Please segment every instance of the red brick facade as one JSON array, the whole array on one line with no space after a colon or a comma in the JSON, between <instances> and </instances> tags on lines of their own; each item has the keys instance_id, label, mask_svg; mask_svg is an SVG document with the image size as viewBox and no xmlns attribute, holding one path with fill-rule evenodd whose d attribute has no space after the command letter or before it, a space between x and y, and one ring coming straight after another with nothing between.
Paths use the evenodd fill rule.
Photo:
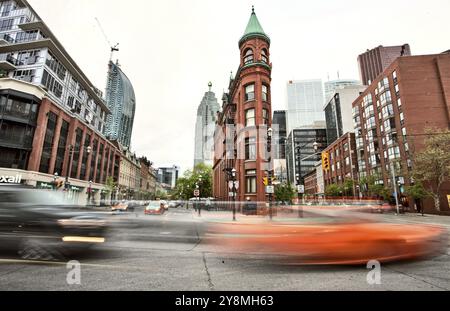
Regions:
<instances>
[{"instance_id":1,"label":"red brick facade","mask_svg":"<svg viewBox=\"0 0 450 311\"><path fill-rule=\"evenodd\" d=\"M356 150L355 133L346 133L324 150L323 153L328 153L330 169L326 171L323 171L325 190L327 186L332 184L343 185L345 180L348 179L354 180L357 185L358 178L357 159ZM357 196L356 185L353 190L354 194Z\"/></svg>"},{"instance_id":2,"label":"red brick facade","mask_svg":"<svg viewBox=\"0 0 450 311\"><path fill-rule=\"evenodd\" d=\"M41 173L54 174L55 172L60 176L65 177L69 163L69 145L75 146L76 134L77 129L82 131L81 148L73 151L80 154L74 158L78 158L77 172L70 172L77 179L88 181L92 175L94 183L105 183L107 176L118 176L118 164L120 161L120 151L109 141L80 120L71 116L47 98L44 98L40 105L36 128L33 143L33 148L29 158L28 171L40 171L40 165L43 152L43 146L46 134L49 115L51 113L56 114L56 126L52 141L51 154L48 171ZM69 126L62 170L56 172L55 168L55 163L59 146L60 137L63 120L70 124ZM86 155L85 140L87 133L91 138L89 145L93 149L93 140L97 141L97 149ZM81 173L82 163L86 168L86 172L84 178L80 177ZM102 155L100 158L100 151L102 145L103 147ZM83 158L87 159L83 164ZM93 175L90 173L93 169ZM96 158L92 159L95 154ZM91 163L94 164L93 168Z\"/></svg>"},{"instance_id":3,"label":"red brick facade","mask_svg":"<svg viewBox=\"0 0 450 311\"><path fill-rule=\"evenodd\" d=\"M270 61L270 41L263 36L250 36L240 42L240 65L235 77L230 82L229 93L224 95L224 101L221 114L219 112L217 127L215 135L215 155L213 169L213 194L217 199L225 201L230 199L228 185L230 179L225 170L236 168L236 179L239 183L236 200L241 201L249 200L255 202L263 202L267 201L263 179L268 174L268 170L273 168L269 167L269 156L267 152L267 130L271 124L271 99L270 90L272 65ZM254 85L254 95L247 96L246 89L250 85ZM249 142L254 142L250 148L253 155L256 149L256 155L249 158L248 149ZM245 118L253 108L254 114L250 121ZM251 52L253 56L250 61L245 57ZM246 124L251 121L251 125Z\"/></svg>"},{"instance_id":4,"label":"red brick facade","mask_svg":"<svg viewBox=\"0 0 450 311\"><path fill-rule=\"evenodd\" d=\"M308 174L304 176L305 190L305 194L308 195L316 195L318 192L317 176L317 172L315 169Z\"/></svg>"},{"instance_id":5,"label":"red brick facade","mask_svg":"<svg viewBox=\"0 0 450 311\"><path fill-rule=\"evenodd\" d=\"M450 54L431 55L400 57L385 70L353 104L353 115L356 126L356 145L360 175L367 176L379 176L384 185L392 190L390 163L396 163L396 178L400 177L400 190L411 184L410 174L413 167L414 154L423 150L426 128L450 129ZM450 182L444 186L441 207L442 211L450 211L447 197L450 193ZM425 205L425 210L434 211L434 205L431 199Z\"/></svg>"}]
</instances>

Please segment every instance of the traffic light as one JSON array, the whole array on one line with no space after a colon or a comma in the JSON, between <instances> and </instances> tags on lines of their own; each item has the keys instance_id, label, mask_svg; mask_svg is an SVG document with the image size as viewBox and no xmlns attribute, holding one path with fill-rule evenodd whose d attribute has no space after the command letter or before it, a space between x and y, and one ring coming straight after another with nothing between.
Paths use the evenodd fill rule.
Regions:
<instances>
[{"instance_id":1,"label":"traffic light","mask_svg":"<svg viewBox=\"0 0 450 311\"><path fill-rule=\"evenodd\" d=\"M267 186L271 184L275 184L273 183L278 180L277 179L276 177L270 177L272 178L267 177L263 177L263 183L266 187Z\"/></svg>"},{"instance_id":2,"label":"traffic light","mask_svg":"<svg viewBox=\"0 0 450 311\"><path fill-rule=\"evenodd\" d=\"M330 170L329 153L327 152L323 152L322 155L322 167L324 171L328 171Z\"/></svg>"},{"instance_id":3,"label":"traffic light","mask_svg":"<svg viewBox=\"0 0 450 311\"><path fill-rule=\"evenodd\" d=\"M56 189L59 189L63 187L64 185L64 180L58 180L60 181L56 181Z\"/></svg>"}]
</instances>

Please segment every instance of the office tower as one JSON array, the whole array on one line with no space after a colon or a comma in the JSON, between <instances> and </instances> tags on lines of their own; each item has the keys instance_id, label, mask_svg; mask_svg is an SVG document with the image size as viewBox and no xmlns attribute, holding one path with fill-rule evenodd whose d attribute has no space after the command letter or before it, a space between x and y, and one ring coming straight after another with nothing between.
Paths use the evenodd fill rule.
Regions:
<instances>
[{"instance_id":1,"label":"office tower","mask_svg":"<svg viewBox=\"0 0 450 311\"><path fill-rule=\"evenodd\" d=\"M195 137L195 145L194 166L200 163L203 163L212 167L213 161L214 137L215 124L220 107L214 93L211 91L212 83L208 83L209 89L205 94L197 110Z\"/></svg>"}]
</instances>

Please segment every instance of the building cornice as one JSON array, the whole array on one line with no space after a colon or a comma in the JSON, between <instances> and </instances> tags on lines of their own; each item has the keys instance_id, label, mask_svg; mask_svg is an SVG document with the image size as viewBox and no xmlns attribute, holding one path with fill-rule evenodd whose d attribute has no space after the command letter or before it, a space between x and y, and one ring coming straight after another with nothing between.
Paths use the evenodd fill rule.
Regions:
<instances>
[{"instance_id":1,"label":"building cornice","mask_svg":"<svg viewBox=\"0 0 450 311\"><path fill-rule=\"evenodd\" d=\"M30 96L34 97L40 101L46 96L47 92L41 87L37 85L27 82L19 80L12 78L0 78L0 90L2 91L7 90L11 90L29 95Z\"/></svg>"}]
</instances>

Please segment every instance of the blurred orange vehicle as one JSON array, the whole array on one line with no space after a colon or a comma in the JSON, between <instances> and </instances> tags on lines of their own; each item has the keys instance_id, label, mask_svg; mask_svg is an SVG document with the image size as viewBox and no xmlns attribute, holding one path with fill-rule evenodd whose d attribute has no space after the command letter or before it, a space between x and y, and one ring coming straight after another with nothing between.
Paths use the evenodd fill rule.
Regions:
<instances>
[{"instance_id":1,"label":"blurred orange vehicle","mask_svg":"<svg viewBox=\"0 0 450 311\"><path fill-rule=\"evenodd\" d=\"M251 252L288 256L290 264L365 264L371 260L376 260L384 262L419 258L438 254L447 244L447 233L445 229L436 226L409 224L376 223L364 222L349 222L345 223L317 224L275 224L271 223L259 224L215 224L210 231L215 241L214 235L218 234L217 242L234 251Z\"/></svg>"}]
</instances>

